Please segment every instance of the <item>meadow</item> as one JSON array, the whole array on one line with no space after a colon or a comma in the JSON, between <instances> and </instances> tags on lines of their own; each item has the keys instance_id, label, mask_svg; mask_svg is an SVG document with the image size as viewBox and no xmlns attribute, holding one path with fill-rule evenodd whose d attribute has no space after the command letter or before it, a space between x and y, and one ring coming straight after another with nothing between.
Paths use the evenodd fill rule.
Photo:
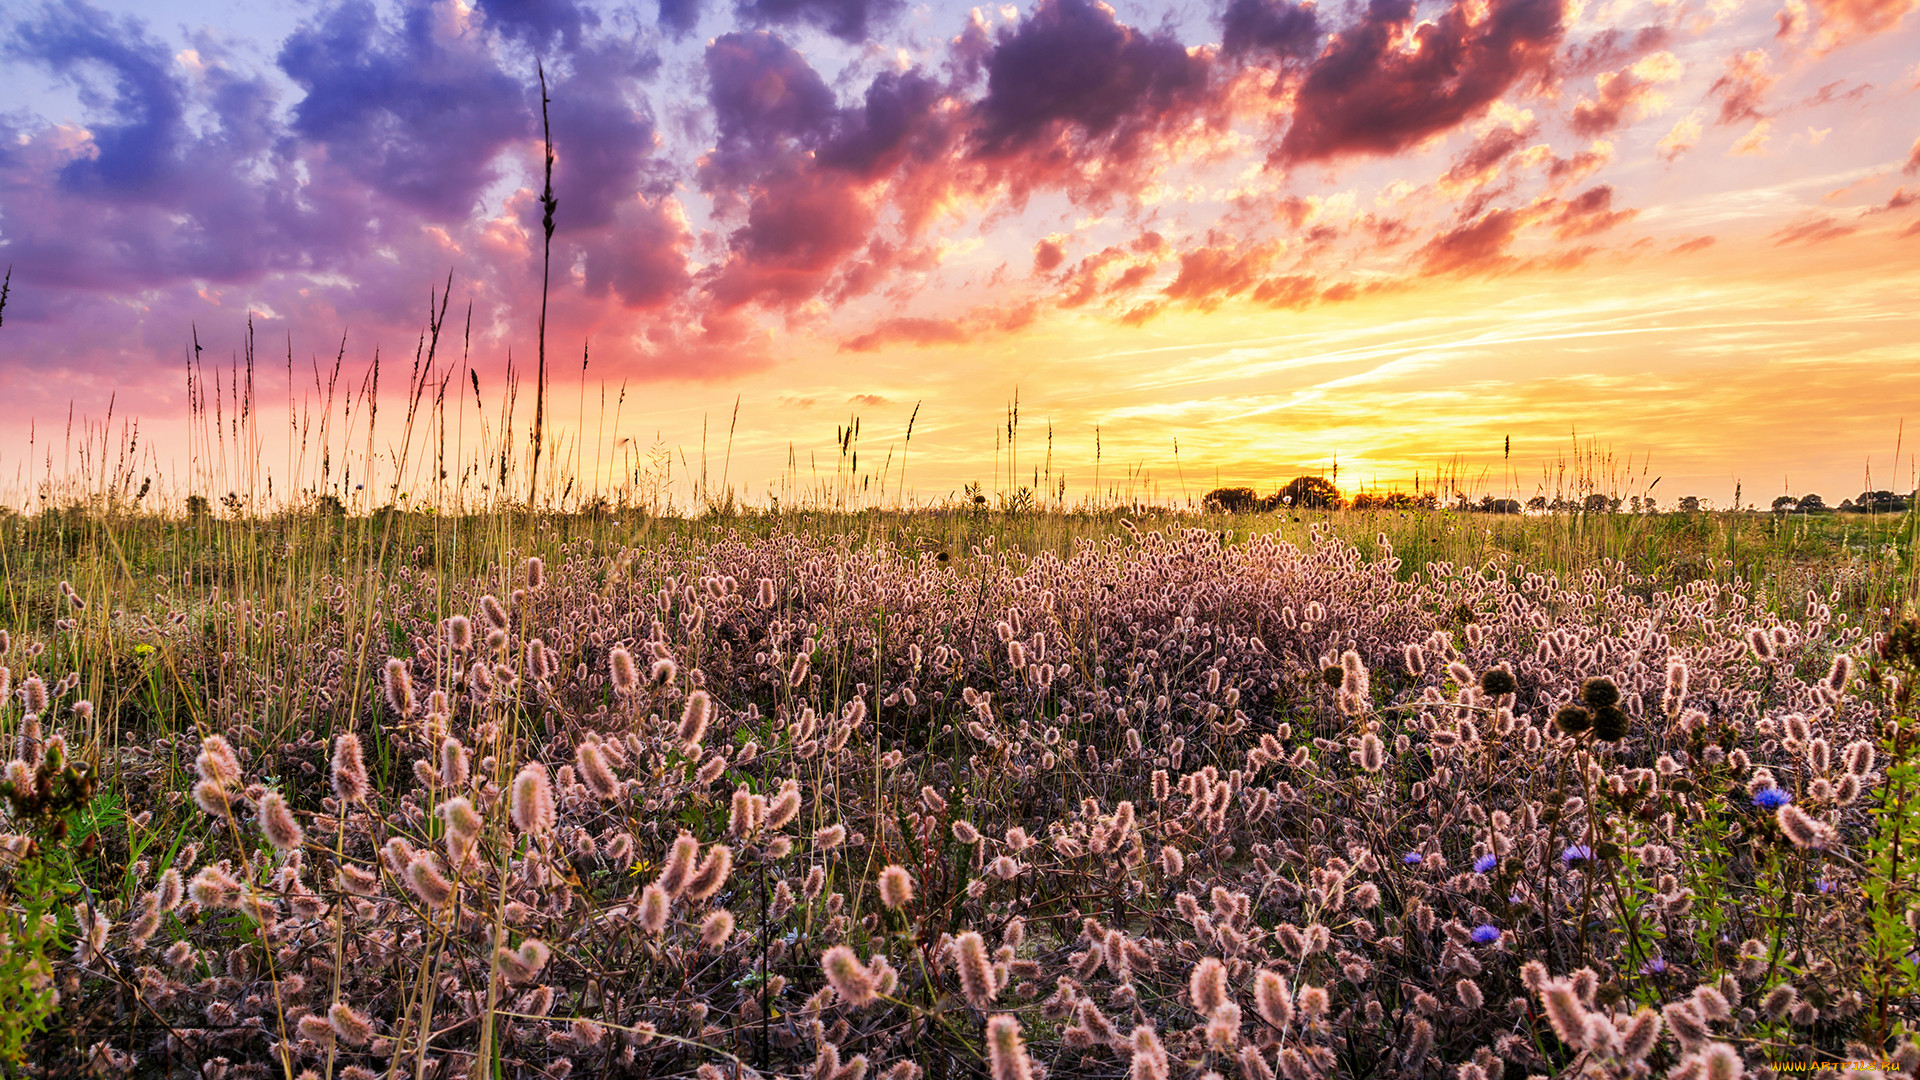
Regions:
<instances>
[{"instance_id":1,"label":"meadow","mask_svg":"<svg viewBox=\"0 0 1920 1080\"><path fill-rule=\"evenodd\" d=\"M195 374L188 473L168 478L132 426L82 425L60 455L33 446L0 514L0 898L0 1068L30 1076L309 1077L1093 1078L1666 1076L1713 1080L1841 1063L1917 1072L1920 773L1909 688L1920 664L1913 513L1607 512L1650 489L1590 447L1541 471L1559 513L1477 514L1457 500L1227 514L1152 491L1137 472L1072 506L1050 472L1021 485L1014 409L992 484L926 504L906 497L906 444L861 471L858 421L842 427L827 475L797 469L752 501L682 457L680 501L665 448L593 450L516 427L513 377L487 422L478 376L434 363L443 305L407 382L405 415L378 440L378 365L353 389L318 371L273 486L252 370Z\"/></svg>"},{"instance_id":2,"label":"meadow","mask_svg":"<svg viewBox=\"0 0 1920 1080\"><path fill-rule=\"evenodd\" d=\"M1910 621L1912 522L1907 516L1297 511L1230 517L1115 505L1039 511L967 501L928 509L657 512L617 502L572 512L197 508L189 515L72 496L0 519L8 852L0 1051L21 1075L432 1077L694 1076L929 1077L1733 1076L1850 1059L1913 1073L1918 804L1909 691L1920 650Z\"/></svg>"}]
</instances>

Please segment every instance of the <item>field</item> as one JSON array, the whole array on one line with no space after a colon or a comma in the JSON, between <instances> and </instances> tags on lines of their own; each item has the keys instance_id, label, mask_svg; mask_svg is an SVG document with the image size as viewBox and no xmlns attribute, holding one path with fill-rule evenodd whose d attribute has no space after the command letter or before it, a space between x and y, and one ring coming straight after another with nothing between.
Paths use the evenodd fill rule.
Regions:
<instances>
[{"instance_id":1,"label":"field","mask_svg":"<svg viewBox=\"0 0 1920 1080\"><path fill-rule=\"evenodd\" d=\"M1910 520L1859 516L1641 515L1006 513L967 506L927 512L546 515L288 514L259 521L80 509L2 518L9 824L3 1051L29 1075L1014 1077L1728 1075L1800 1061L1914 1064L1916 770L1906 693L1920 645L1897 619L1912 588Z\"/></svg>"}]
</instances>

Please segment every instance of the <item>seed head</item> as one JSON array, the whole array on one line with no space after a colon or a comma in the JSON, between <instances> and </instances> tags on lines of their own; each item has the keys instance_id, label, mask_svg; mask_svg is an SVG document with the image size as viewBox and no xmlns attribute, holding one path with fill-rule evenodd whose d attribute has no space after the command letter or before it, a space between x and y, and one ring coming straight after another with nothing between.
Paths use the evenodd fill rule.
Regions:
<instances>
[{"instance_id":1,"label":"seed head","mask_svg":"<svg viewBox=\"0 0 1920 1080\"><path fill-rule=\"evenodd\" d=\"M470 619L463 615L454 615L448 619L446 628L448 644L455 651L464 652L470 648L472 643L472 624Z\"/></svg>"},{"instance_id":2,"label":"seed head","mask_svg":"<svg viewBox=\"0 0 1920 1080\"><path fill-rule=\"evenodd\" d=\"M827 950L822 957L822 968L835 992L850 1005L858 1008L871 1004L877 997L877 989L873 978L852 949L844 945L838 945Z\"/></svg>"},{"instance_id":3,"label":"seed head","mask_svg":"<svg viewBox=\"0 0 1920 1080\"><path fill-rule=\"evenodd\" d=\"M1779 807L1776 812L1776 819L1782 831L1795 846L1808 849L1822 850L1830 846L1835 838L1833 830L1830 826L1813 818L1798 807L1789 803Z\"/></svg>"},{"instance_id":4,"label":"seed head","mask_svg":"<svg viewBox=\"0 0 1920 1080\"><path fill-rule=\"evenodd\" d=\"M348 1045L357 1047L366 1045L374 1037L370 1019L341 1002L334 1002L327 1012L327 1022L336 1037Z\"/></svg>"},{"instance_id":5,"label":"seed head","mask_svg":"<svg viewBox=\"0 0 1920 1080\"><path fill-rule=\"evenodd\" d=\"M1595 708L1592 717L1592 727L1595 739L1607 742L1618 742L1626 737L1630 728L1630 716L1616 705L1606 705Z\"/></svg>"},{"instance_id":6,"label":"seed head","mask_svg":"<svg viewBox=\"0 0 1920 1080\"><path fill-rule=\"evenodd\" d=\"M1612 680L1605 677L1591 677L1583 683L1581 691L1582 700L1589 706L1596 709L1617 705L1621 699L1618 687Z\"/></svg>"},{"instance_id":7,"label":"seed head","mask_svg":"<svg viewBox=\"0 0 1920 1080\"><path fill-rule=\"evenodd\" d=\"M1490 696L1496 697L1517 692L1517 683L1511 670L1504 664L1498 667L1492 668L1482 674L1480 680L1481 690Z\"/></svg>"},{"instance_id":8,"label":"seed head","mask_svg":"<svg viewBox=\"0 0 1920 1080\"><path fill-rule=\"evenodd\" d=\"M1293 1010L1293 1004L1290 993L1284 979L1276 971L1262 970L1256 977L1254 989L1256 1009L1262 1018L1277 1030L1284 1030L1290 1022Z\"/></svg>"},{"instance_id":9,"label":"seed head","mask_svg":"<svg viewBox=\"0 0 1920 1080\"><path fill-rule=\"evenodd\" d=\"M687 879L692 874L700 843L688 832L682 831L673 843L654 883L668 896L677 896L682 890Z\"/></svg>"},{"instance_id":10,"label":"seed head","mask_svg":"<svg viewBox=\"0 0 1920 1080\"><path fill-rule=\"evenodd\" d=\"M509 625L508 612L498 599L489 594L482 596L480 603L485 620L495 629L503 631L507 629Z\"/></svg>"},{"instance_id":11,"label":"seed head","mask_svg":"<svg viewBox=\"0 0 1920 1080\"><path fill-rule=\"evenodd\" d=\"M369 793L369 785L360 742L356 734L350 732L336 736L331 764L331 783L336 796L344 803L365 802Z\"/></svg>"},{"instance_id":12,"label":"seed head","mask_svg":"<svg viewBox=\"0 0 1920 1080\"><path fill-rule=\"evenodd\" d=\"M889 865L882 870L878 880L878 891L883 904L890 909L899 910L905 907L913 898L913 880L909 872L903 867L896 865Z\"/></svg>"},{"instance_id":13,"label":"seed head","mask_svg":"<svg viewBox=\"0 0 1920 1080\"><path fill-rule=\"evenodd\" d=\"M600 799L611 800L620 794L622 786L608 764L604 755L597 744L583 741L576 748L576 767L581 780Z\"/></svg>"},{"instance_id":14,"label":"seed head","mask_svg":"<svg viewBox=\"0 0 1920 1080\"><path fill-rule=\"evenodd\" d=\"M405 661L391 657L385 664L383 686L388 706L397 716L406 717L412 714L415 704L408 667Z\"/></svg>"},{"instance_id":15,"label":"seed head","mask_svg":"<svg viewBox=\"0 0 1920 1080\"><path fill-rule=\"evenodd\" d=\"M267 792L258 802L258 819L264 836L275 849L283 853L297 850L303 845L304 835L302 828L295 819L284 797L279 792Z\"/></svg>"},{"instance_id":16,"label":"seed head","mask_svg":"<svg viewBox=\"0 0 1920 1080\"><path fill-rule=\"evenodd\" d=\"M713 911L703 920L700 933L700 940L703 947L709 949L719 949L732 937L736 921L730 911L721 908Z\"/></svg>"},{"instance_id":17,"label":"seed head","mask_svg":"<svg viewBox=\"0 0 1920 1080\"><path fill-rule=\"evenodd\" d=\"M1561 707L1554 716L1555 727L1563 733L1570 736L1577 735L1589 729L1593 722L1591 714L1583 707L1571 703Z\"/></svg>"},{"instance_id":18,"label":"seed head","mask_svg":"<svg viewBox=\"0 0 1920 1080\"><path fill-rule=\"evenodd\" d=\"M1033 1067L1021 1038L1021 1027L1017 1019L1009 1014L998 1014L989 1018L987 1025L987 1039L991 1080L1033 1080Z\"/></svg>"},{"instance_id":19,"label":"seed head","mask_svg":"<svg viewBox=\"0 0 1920 1080\"><path fill-rule=\"evenodd\" d=\"M408 863L402 876L406 885L429 909L438 910L445 907L452 897L453 886L440 871L437 858L430 853L419 853Z\"/></svg>"},{"instance_id":20,"label":"seed head","mask_svg":"<svg viewBox=\"0 0 1920 1080\"><path fill-rule=\"evenodd\" d=\"M49 701L48 694L44 682L36 675L29 675L22 684L26 712L37 715L46 713Z\"/></svg>"},{"instance_id":21,"label":"seed head","mask_svg":"<svg viewBox=\"0 0 1920 1080\"><path fill-rule=\"evenodd\" d=\"M622 646L616 646L609 652L609 673L616 692L623 694L631 693L637 687L638 677L635 662L631 652Z\"/></svg>"},{"instance_id":22,"label":"seed head","mask_svg":"<svg viewBox=\"0 0 1920 1080\"><path fill-rule=\"evenodd\" d=\"M1141 1024L1134 1029L1129 1040L1133 1054L1130 1080L1168 1080L1170 1073L1168 1055L1151 1024Z\"/></svg>"},{"instance_id":23,"label":"seed head","mask_svg":"<svg viewBox=\"0 0 1920 1080\"><path fill-rule=\"evenodd\" d=\"M1205 1018L1226 1002L1226 971L1221 961L1214 957L1206 957L1196 964L1189 975L1189 992L1194 1010Z\"/></svg>"},{"instance_id":24,"label":"seed head","mask_svg":"<svg viewBox=\"0 0 1920 1080\"><path fill-rule=\"evenodd\" d=\"M981 935L968 929L954 939L954 951L963 994L975 1008L983 1010L989 1006L1000 990Z\"/></svg>"},{"instance_id":25,"label":"seed head","mask_svg":"<svg viewBox=\"0 0 1920 1080\"><path fill-rule=\"evenodd\" d=\"M442 785L450 789L458 789L466 784L468 777L468 754L461 742L453 736L447 736L442 742L440 748L440 778Z\"/></svg>"},{"instance_id":26,"label":"seed head","mask_svg":"<svg viewBox=\"0 0 1920 1080\"><path fill-rule=\"evenodd\" d=\"M667 892L659 884L650 884L643 891L639 908L639 920L642 927L647 933L658 934L664 929L668 917L671 900Z\"/></svg>"},{"instance_id":27,"label":"seed head","mask_svg":"<svg viewBox=\"0 0 1920 1080\"><path fill-rule=\"evenodd\" d=\"M544 562L539 556L529 557L526 563L526 581L529 589L538 589L544 584Z\"/></svg>"},{"instance_id":28,"label":"seed head","mask_svg":"<svg viewBox=\"0 0 1920 1080\"><path fill-rule=\"evenodd\" d=\"M709 848L707 855L686 885L684 895L691 902L698 902L708 899L722 888L730 873L732 860L732 850L724 845L716 844Z\"/></svg>"},{"instance_id":29,"label":"seed head","mask_svg":"<svg viewBox=\"0 0 1920 1080\"><path fill-rule=\"evenodd\" d=\"M691 747L697 747L704 738L711 713L711 699L705 690L695 690L688 697L683 708L677 733L680 741Z\"/></svg>"},{"instance_id":30,"label":"seed head","mask_svg":"<svg viewBox=\"0 0 1920 1080\"><path fill-rule=\"evenodd\" d=\"M550 778L544 765L534 763L523 767L515 777L511 791L510 817L517 828L526 833L541 834L551 831L556 821L556 814Z\"/></svg>"}]
</instances>

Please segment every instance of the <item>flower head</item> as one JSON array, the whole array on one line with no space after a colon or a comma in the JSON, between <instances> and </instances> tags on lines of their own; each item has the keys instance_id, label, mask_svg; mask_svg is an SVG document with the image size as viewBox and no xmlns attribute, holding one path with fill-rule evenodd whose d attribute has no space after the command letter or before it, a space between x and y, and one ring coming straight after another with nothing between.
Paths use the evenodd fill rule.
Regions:
<instances>
[{"instance_id":1,"label":"flower head","mask_svg":"<svg viewBox=\"0 0 1920 1080\"><path fill-rule=\"evenodd\" d=\"M1477 858L1472 865L1474 872L1480 874L1486 874L1495 868L1499 861L1497 855L1489 853Z\"/></svg>"},{"instance_id":2,"label":"flower head","mask_svg":"<svg viewBox=\"0 0 1920 1080\"><path fill-rule=\"evenodd\" d=\"M1470 939L1477 944L1486 945L1495 943L1500 940L1501 932L1498 928L1490 924L1482 924L1471 930Z\"/></svg>"},{"instance_id":3,"label":"flower head","mask_svg":"<svg viewBox=\"0 0 1920 1080\"><path fill-rule=\"evenodd\" d=\"M1420 865L1424 860L1422 853L1414 851L1410 851L1403 854L1402 859L1403 864L1411 866Z\"/></svg>"},{"instance_id":4,"label":"flower head","mask_svg":"<svg viewBox=\"0 0 1920 1080\"><path fill-rule=\"evenodd\" d=\"M1751 800L1753 805L1767 811L1773 811L1778 809L1782 806L1792 802L1792 795L1787 791L1777 787L1766 787L1755 793Z\"/></svg>"},{"instance_id":5,"label":"flower head","mask_svg":"<svg viewBox=\"0 0 1920 1080\"><path fill-rule=\"evenodd\" d=\"M1568 866L1591 860L1593 856L1591 848L1583 844L1573 844L1564 849L1560 857L1562 862Z\"/></svg>"}]
</instances>

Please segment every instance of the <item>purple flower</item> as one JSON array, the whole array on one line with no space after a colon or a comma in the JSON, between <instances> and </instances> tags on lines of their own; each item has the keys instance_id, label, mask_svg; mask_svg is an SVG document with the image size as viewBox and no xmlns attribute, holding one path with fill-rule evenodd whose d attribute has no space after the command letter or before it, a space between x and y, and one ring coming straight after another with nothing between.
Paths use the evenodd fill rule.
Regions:
<instances>
[{"instance_id":1,"label":"purple flower","mask_svg":"<svg viewBox=\"0 0 1920 1080\"><path fill-rule=\"evenodd\" d=\"M1778 810L1782 806L1792 802L1792 795L1785 790L1777 787L1769 787L1759 790L1752 798L1753 805L1769 812Z\"/></svg>"},{"instance_id":2,"label":"purple flower","mask_svg":"<svg viewBox=\"0 0 1920 1080\"><path fill-rule=\"evenodd\" d=\"M1834 883L1828 879L1822 877L1817 879L1816 886L1819 892L1823 894L1830 893L1834 887Z\"/></svg>"},{"instance_id":3,"label":"purple flower","mask_svg":"<svg viewBox=\"0 0 1920 1080\"><path fill-rule=\"evenodd\" d=\"M1657 975L1664 973L1669 965L1661 956L1655 956L1641 965L1639 970L1642 974Z\"/></svg>"},{"instance_id":4,"label":"purple flower","mask_svg":"<svg viewBox=\"0 0 1920 1080\"><path fill-rule=\"evenodd\" d=\"M1569 866L1592 859L1592 850L1585 844L1574 844L1565 848L1560 857L1562 862Z\"/></svg>"},{"instance_id":5,"label":"purple flower","mask_svg":"<svg viewBox=\"0 0 1920 1080\"><path fill-rule=\"evenodd\" d=\"M1485 874L1492 870L1498 864L1498 857L1490 853L1477 858L1473 864L1474 873Z\"/></svg>"},{"instance_id":6,"label":"purple flower","mask_svg":"<svg viewBox=\"0 0 1920 1080\"><path fill-rule=\"evenodd\" d=\"M1408 852L1402 856L1403 863L1410 866L1419 865L1423 862L1423 855L1418 852Z\"/></svg>"},{"instance_id":7,"label":"purple flower","mask_svg":"<svg viewBox=\"0 0 1920 1080\"><path fill-rule=\"evenodd\" d=\"M1471 930L1470 939L1477 944L1484 945L1489 945L1499 941L1502 932L1496 927L1490 924L1482 924Z\"/></svg>"}]
</instances>

